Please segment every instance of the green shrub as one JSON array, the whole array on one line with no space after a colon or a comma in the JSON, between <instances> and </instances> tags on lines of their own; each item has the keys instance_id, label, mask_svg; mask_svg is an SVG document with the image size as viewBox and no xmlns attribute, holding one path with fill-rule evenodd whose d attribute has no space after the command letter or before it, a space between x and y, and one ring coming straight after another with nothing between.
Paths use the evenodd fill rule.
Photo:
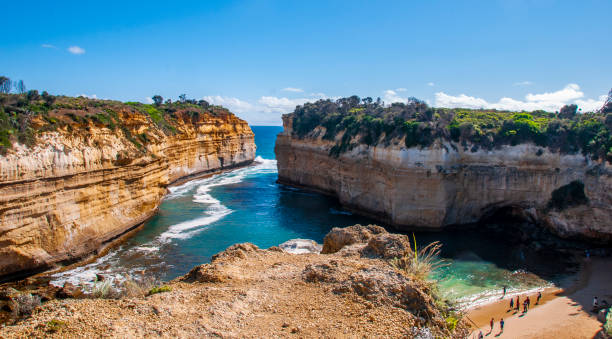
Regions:
<instances>
[{"instance_id":1,"label":"green shrub","mask_svg":"<svg viewBox=\"0 0 612 339\"><path fill-rule=\"evenodd\" d=\"M606 319L606 323L604 325L604 329L605 333L609 336L612 336L612 310L609 309L607 315Z\"/></svg>"},{"instance_id":2,"label":"green shrub","mask_svg":"<svg viewBox=\"0 0 612 339\"><path fill-rule=\"evenodd\" d=\"M67 323L63 321L55 319L52 319L46 323L46 326L47 332L54 333L59 331L59 330L67 325Z\"/></svg>"},{"instance_id":3,"label":"green shrub","mask_svg":"<svg viewBox=\"0 0 612 339\"><path fill-rule=\"evenodd\" d=\"M154 287L150 290L148 294L151 295L159 293L168 292L169 292L172 290L170 286L165 285L158 287Z\"/></svg>"},{"instance_id":4,"label":"green shrub","mask_svg":"<svg viewBox=\"0 0 612 339\"><path fill-rule=\"evenodd\" d=\"M296 107L292 115L294 135L303 138L319 126L325 127L324 140L338 140L330 149L330 155L336 157L355 146L350 142L354 140L369 146L375 146L382 141L386 146L394 138L405 138L405 147L427 147L437 140L459 142L465 147L472 143L472 151L481 147L489 149L503 145L515 145L523 143L531 143L565 153L575 153L580 151L596 160L602 159L612 163L612 137L610 131L612 124L612 117L608 118L602 113L567 114L561 115L543 111L517 112L490 110L432 108L418 100L412 99L407 103L394 103L390 106L383 106L380 101L362 100L355 96L348 98L341 98L334 101L326 99ZM343 138L337 138L342 132Z\"/></svg>"}]
</instances>

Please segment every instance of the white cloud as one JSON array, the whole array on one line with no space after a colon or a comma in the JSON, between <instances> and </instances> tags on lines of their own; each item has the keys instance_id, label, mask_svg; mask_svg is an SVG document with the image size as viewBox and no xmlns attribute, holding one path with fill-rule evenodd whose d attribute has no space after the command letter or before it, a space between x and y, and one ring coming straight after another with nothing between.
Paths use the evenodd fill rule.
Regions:
<instances>
[{"instance_id":1,"label":"white cloud","mask_svg":"<svg viewBox=\"0 0 612 339\"><path fill-rule=\"evenodd\" d=\"M528 94L526 97L527 101L532 102L564 102L581 98L584 96L584 93L580 91L580 87L576 84L569 84L561 90L553 92L549 92L540 94Z\"/></svg>"},{"instance_id":2,"label":"white cloud","mask_svg":"<svg viewBox=\"0 0 612 339\"><path fill-rule=\"evenodd\" d=\"M428 82L427 85L431 87L435 86L435 83L431 82Z\"/></svg>"},{"instance_id":3,"label":"white cloud","mask_svg":"<svg viewBox=\"0 0 612 339\"><path fill-rule=\"evenodd\" d=\"M86 50L78 46L71 46L67 49L70 53L78 55L85 54Z\"/></svg>"},{"instance_id":4,"label":"white cloud","mask_svg":"<svg viewBox=\"0 0 612 339\"><path fill-rule=\"evenodd\" d=\"M399 96L395 90L387 90L385 91L384 92L383 99L386 103L390 104L396 102L407 102L408 98L406 98Z\"/></svg>"},{"instance_id":5,"label":"white cloud","mask_svg":"<svg viewBox=\"0 0 612 339\"><path fill-rule=\"evenodd\" d=\"M245 113L254 110L254 106L250 103L239 99L234 97L230 97L220 96L206 96L202 98L212 104L224 106L234 113Z\"/></svg>"},{"instance_id":6,"label":"white cloud","mask_svg":"<svg viewBox=\"0 0 612 339\"><path fill-rule=\"evenodd\" d=\"M602 106L606 97L605 95L599 97L598 100L590 99L583 99L584 93L580 91L580 87L576 84L569 84L562 89L557 91L538 94L527 94L524 101L506 97L501 98L498 102L494 102L490 103L483 99L462 94L455 96L449 95L443 92L439 92L435 94L435 106L439 107L456 108L486 108L502 110L521 110L530 111L537 110L556 111L560 109L563 105L575 103L585 112L595 110Z\"/></svg>"},{"instance_id":7,"label":"white cloud","mask_svg":"<svg viewBox=\"0 0 612 339\"><path fill-rule=\"evenodd\" d=\"M299 93L304 92L304 90L299 88L287 87L285 88L283 88L282 91L293 92Z\"/></svg>"},{"instance_id":8,"label":"white cloud","mask_svg":"<svg viewBox=\"0 0 612 339\"><path fill-rule=\"evenodd\" d=\"M80 96L85 97L91 99L98 99L97 95L95 94L87 95L89 94L81 94L77 96L82 97Z\"/></svg>"},{"instance_id":9,"label":"white cloud","mask_svg":"<svg viewBox=\"0 0 612 339\"><path fill-rule=\"evenodd\" d=\"M512 85L517 86L527 86L532 84L532 82L530 81L523 81L519 82L516 82Z\"/></svg>"},{"instance_id":10,"label":"white cloud","mask_svg":"<svg viewBox=\"0 0 612 339\"><path fill-rule=\"evenodd\" d=\"M146 103L149 104L153 104L154 102L152 98L150 97L146 97L145 100Z\"/></svg>"},{"instance_id":11,"label":"white cloud","mask_svg":"<svg viewBox=\"0 0 612 339\"><path fill-rule=\"evenodd\" d=\"M57 48L57 47L51 44L42 44L41 47L46 48L53 48L53 49Z\"/></svg>"},{"instance_id":12,"label":"white cloud","mask_svg":"<svg viewBox=\"0 0 612 339\"><path fill-rule=\"evenodd\" d=\"M284 97L262 96L258 101L260 108L263 112L271 112L286 113L290 112L294 110L296 106L301 105L309 101L315 101L316 99L307 98L303 98L291 99Z\"/></svg>"},{"instance_id":13,"label":"white cloud","mask_svg":"<svg viewBox=\"0 0 612 339\"><path fill-rule=\"evenodd\" d=\"M397 92L404 92L408 90L405 88L398 88L394 90Z\"/></svg>"}]
</instances>

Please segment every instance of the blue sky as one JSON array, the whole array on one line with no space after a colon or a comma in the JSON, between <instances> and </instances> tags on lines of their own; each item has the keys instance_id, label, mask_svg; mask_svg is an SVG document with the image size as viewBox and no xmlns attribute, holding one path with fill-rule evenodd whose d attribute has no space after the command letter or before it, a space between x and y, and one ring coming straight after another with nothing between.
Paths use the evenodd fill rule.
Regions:
<instances>
[{"instance_id":1,"label":"blue sky","mask_svg":"<svg viewBox=\"0 0 612 339\"><path fill-rule=\"evenodd\" d=\"M56 94L93 96L112 99L146 101L154 94L175 99L181 92L192 98L203 98L227 106L253 124L280 124L280 115L290 111L297 104L323 97L357 95L383 98L387 103L415 96L437 106L455 106L553 110L561 104L576 102L586 110L596 108L612 85L612 44L611 1L500 0L468 1L186 1L163 2L151 0L146 2L118 1L93 2L77 1L55 1L3 2L4 31L0 38L0 74L25 81L27 87Z\"/></svg>"}]
</instances>

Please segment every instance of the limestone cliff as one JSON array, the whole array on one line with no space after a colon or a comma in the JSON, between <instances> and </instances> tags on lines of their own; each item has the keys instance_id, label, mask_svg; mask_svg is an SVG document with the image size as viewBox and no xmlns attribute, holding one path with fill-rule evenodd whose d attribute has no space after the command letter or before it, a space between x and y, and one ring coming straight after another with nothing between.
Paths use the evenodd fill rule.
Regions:
<instances>
[{"instance_id":1,"label":"limestone cliff","mask_svg":"<svg viewBox=\"0 0 612 339\"><path fill-rule=\"evenodd\" d=\"M284 131L278 135L275 150L278 162L279 182L314 189L337 197L344 206L360 214L371 216L400 228L413 227L436 229L451 225L474 223L487 218L502 210L511 210L514 215L547 228L560 236L583 238L602 243L609 243L612 238L612 170L608 163L594 161L582 154L564 154L531 144L505 145L489 150L474 150L458 143L439 139L427 147L406 147L403 140L395 140L387 145L370 146L357 142L355 147L335 157L330 155L330 150L337 142L323 138L326 129L320 126L301 138L292 129L293 115L284 115ZM556 209L551 202L553 192L561 192L573 181L583 183L587 201Z\"/></svg>"},{"instance_id":2,"label":"limestone cliff","mask_svg":"<svg viewBox=\"0 0 612 339\"><path fill-rule=\"evenodd\" d=\"M69 261L98 250L101 245L140 224L155 212L167 190L168 185L180 179L250 163L255 157L254 135L247 123L225 110L218 107L208 111L191 107L173 109L167 120L154 122L154 118L128 105L102 102L95 102L87 107L66 109L59 106L41 115L31 115L30 127L39 132L32 146L16 144L4 155L0 156L0 276L29 272L47 267L56 262Z\"/></svg>"}]
</instances>

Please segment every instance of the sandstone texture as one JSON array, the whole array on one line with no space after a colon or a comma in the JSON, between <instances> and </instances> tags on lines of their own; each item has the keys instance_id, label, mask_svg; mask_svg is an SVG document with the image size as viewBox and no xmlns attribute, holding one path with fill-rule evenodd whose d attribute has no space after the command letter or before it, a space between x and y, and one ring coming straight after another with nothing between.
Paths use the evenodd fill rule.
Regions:
<instances>
[{"instance_id":1,"label":"sandstone texture","mask_svg":"<svg viewBox=\"0 0 612 339\"><path fill-rule=\"evenodd\" d=\"M337 197L344 206L360 214L370 216L400 228L440 229L446 226L479 222L504 209L513 210L530 222L536 223L562 237L586 239L604 244L612 242L612 167L607 163L596 162L580 154L561 154L532 144L506 145L489 151L455 143L438 140L428 148L406 148L402 140L395 140L388 145L370 146L359 144L337 157L330 156L330 149L335 145L335 141L323 139L325 127L318 127L301 139L292 131L292 114L283 116L284 131L278 135L275 148L280 183L311 189ZM560 209L550 206L552 193L574 181L582 182L589 202Z\"/></svg>"},{"instance_id":2,"label":"sandstone texture","mask_svg":"<svg viewBox=\"0 0 612 339\"><path fill-rule=\"evenodd\" d=\"M97 250L106 242L140 224L154 213L167 191L167 186L178 180L250 163L255 157L254 135L247 123L231 114L190 114L178 111L173 123L174 133L165 133L145 114L124 109L116 113L124 129L111 129L92 120L66 123L61 129L40 133L34 146L28 148L17 144L5 155L0 155L0 276L30 272L48 267L57 262L74 260ZM142 144L134 141L134 136L139 136ZM32 121L34 127L44 122Z\"/></svg>"},{"instance_id":3,"label":"sandstone texture","mask_svg":"<svg viewBox=\"0 0 612 339\"><path fill-rule=\"evenodd\" d=\"M325 338L351 337L464 338L467 334L467 324L460 321L456 328L451 329L446 321L447 313L435 302L427 282L415 280L394 269L381 257L362 254L368 244L366 240L340 248L338 252L327 254L290 254L277 247L264 250L248 243L234 245L214 257L211 263L196 267L187 275L168 284L172 291L153 295L118 299L74 299L52 300L35 309L32 317L0 328L0 337L53 337L62 338L85 337L114 337L133 338L150 337L183 338L225 337L230 338L269 338L286 337ZM371 239L384 236L406 237L399 235L391 235L386 233L372 234ZM362 226L348 228L347 233L357 233Z\"/></svg>"}]
</instances>

